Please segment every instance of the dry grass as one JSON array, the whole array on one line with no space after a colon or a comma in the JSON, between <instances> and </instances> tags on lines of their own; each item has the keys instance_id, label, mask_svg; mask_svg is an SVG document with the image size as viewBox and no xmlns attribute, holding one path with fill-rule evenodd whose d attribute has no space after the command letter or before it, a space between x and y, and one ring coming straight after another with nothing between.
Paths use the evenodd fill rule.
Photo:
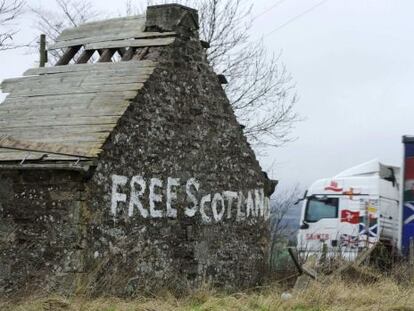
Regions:
<instances>
[{"instance_id":1,"label":"dry grass","mask_svg":"<svg viewBox=\"0 0 414 311\"><path fill-rule=\"evenodd\" d=\"M92 300L78 297L72 298L52 297L26 300L19 303L4 302L0 304L0 310L5 311L61 311L65 310L72 311L179 311L242 311L246 310L264 311L283 310L308 311L343 310L378 311L382 310L393 311L414 311L414 288L411 284L399 285L391 279L383 278L379 281L371 284L365 284L339 280L326 284L315 283L308 289L296 297L286 301L282 301L281 296L282 291L277 286L264 289L258 292L227 295L222 294L206 289L201 290L188 297L181 299L177 299L170 295L164 293L161 297L152 299L124 300L113 298L104 298Z\"/></svg>"}]
</instances>

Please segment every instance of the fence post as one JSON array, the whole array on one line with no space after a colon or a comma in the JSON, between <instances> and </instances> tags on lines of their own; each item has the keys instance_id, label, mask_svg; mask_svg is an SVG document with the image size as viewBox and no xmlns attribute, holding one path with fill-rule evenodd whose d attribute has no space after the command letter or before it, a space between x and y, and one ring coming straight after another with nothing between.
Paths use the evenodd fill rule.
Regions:
<instances>
[{"instance_id":1,"label":"fence post","mask_svg":"<svg viewBox=\"0 0 414 311\"><path fill-rule=\"evenodd\" d=\"M47 58L46 41L46 36L45 34L41 34L40 37L40 46L39 50L40 56L39 63L39 67L45 67L46 62L48 61Z\"/></svg>"}]
</instances>

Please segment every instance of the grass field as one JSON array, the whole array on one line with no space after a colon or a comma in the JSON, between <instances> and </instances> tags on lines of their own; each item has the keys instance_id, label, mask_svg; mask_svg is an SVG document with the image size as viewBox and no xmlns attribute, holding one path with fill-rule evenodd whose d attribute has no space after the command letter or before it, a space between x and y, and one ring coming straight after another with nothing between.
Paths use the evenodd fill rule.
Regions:
<instances>
[{"instance_id":1,"label":"grass field","mask_svg":"<svg viewBox=\"0 0 414 311\"><path fill-rule=\"evenodd\" d=\"M259 311L284 310L307 311L346 310L377 311L381 310L394 311L414 311L414 284L399 285L390 279L383 278L379 281L371 284L366 284L337 280L326 285L315 283L305 291L295 297L285 301L281 299L282 290L275 286L271 286L255 292L227 295L209 290L201 290L185 298L177 299L170 295L166 294L161 295L157 298L149 298L133 300L124 300L113 298L105 298L93 300L82 298L73 298L53 297L33 299L28 299L22 302L6 302L0 303L0 310L5 311L59 311L63 310L102 311L200 311L252 310Z\"/></svg>"}]
</instances>

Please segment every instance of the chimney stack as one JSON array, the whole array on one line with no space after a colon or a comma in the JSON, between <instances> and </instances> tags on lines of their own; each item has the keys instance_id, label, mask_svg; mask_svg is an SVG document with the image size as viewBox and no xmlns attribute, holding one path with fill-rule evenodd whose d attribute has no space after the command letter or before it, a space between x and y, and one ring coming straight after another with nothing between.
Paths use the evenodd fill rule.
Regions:
<instances>
[{"instance_id":1,"label":"chimney stack","mask_svg":"<svg viewBox=\"0 0 414 311\"><path fill-rule=\"evenodd\" d=\"M147 10L146 17L146 31L173 31L181 34L198 35L199 23L198 13L197 10L178 4L167 4L163 5L148 6Z\"/></svg>"}]
</instances>

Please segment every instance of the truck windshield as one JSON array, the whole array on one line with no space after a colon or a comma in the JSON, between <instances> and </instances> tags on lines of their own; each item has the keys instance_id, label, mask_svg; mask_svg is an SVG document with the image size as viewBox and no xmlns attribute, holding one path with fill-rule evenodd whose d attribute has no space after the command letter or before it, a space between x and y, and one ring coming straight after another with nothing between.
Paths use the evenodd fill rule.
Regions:
<instances>
[{"instance_id":1,"label":"truck windshield","mask_svg":"<svg viewBox=\"0 0 414 311\"><path fill-rule=\"evenodd\" d=\"M316 222L321 219L328 218L338 218L338 212L339 198L323 198L309 197L307 203L305 215L305 222Z\"/></svg>"}]
</instances>

